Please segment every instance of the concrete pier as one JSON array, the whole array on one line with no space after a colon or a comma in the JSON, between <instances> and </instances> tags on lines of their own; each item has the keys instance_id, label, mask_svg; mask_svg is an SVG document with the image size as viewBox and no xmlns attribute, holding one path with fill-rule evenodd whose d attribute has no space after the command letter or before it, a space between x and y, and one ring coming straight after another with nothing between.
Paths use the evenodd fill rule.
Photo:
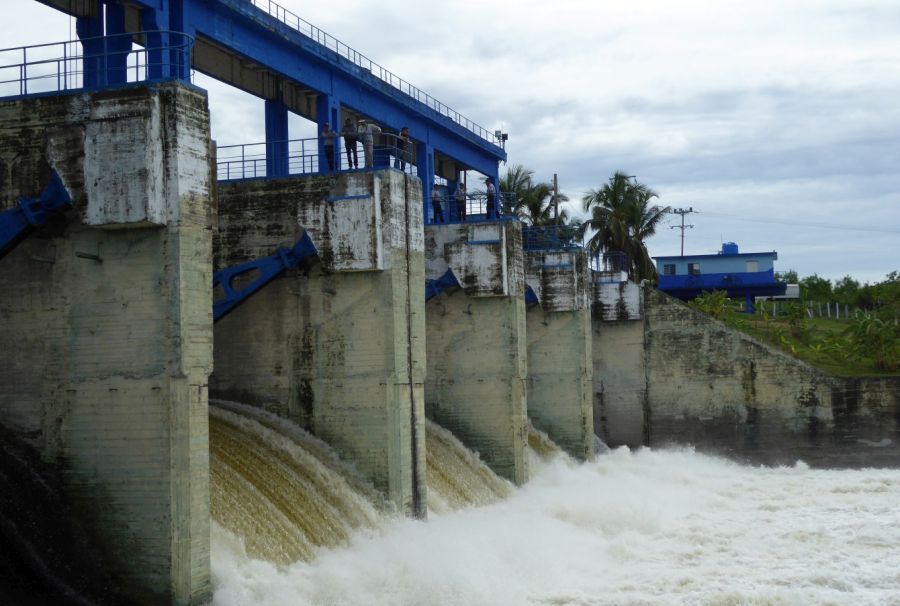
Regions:
<instances>
[{"instance_id":1,"label":"concrete pier","mask_svg":"<svg viewBox=\"0 0 900 606\"><path fill-rule=\"evenodd\" d=\"M401 511L418 516L425 513L424 377L425 373L424 262L420 181L396 170L319 176L219 183L219 214L215 248L216 268L226 267L272 254L278 246L291 246L306 229L319 251L318 263L284 273L215 325L215 371L209 383L214 396L260 406L289 418L327 442L368 477Z\"/></svg>"},{"instance_id":2,"label":"concrete pier","mask_svg":"<svg viewBox=\"0 0 900 606\"><path fill-rule=\"evenodd\" d=\"M593 337L593 365L594 421L596 434L610 447L627 446L634 448L646 444L649 416L647 395L646 352L641 287L627 278L627 274L620 272L594 272L592 325Z\"/></svg>"},{"instance_id":3,"label":"concrete pier","mask_svg":"<svg viewBox=\"0 0 900 606\"><path fill-rule=\"evenodd\" d=\"M212 364L211 263L211 220L208 112L205 94L187 86L161 86L0 102L0 209L11 208L18 196L38 194L53 169L59 173L74 202L66 220L60 218L28 237L0 261L0 343L0 422L38 447L46 460L61 467L66 495L119 583L140 603L201 604L210 597L209 544L207 378Z\"/></svg>"},{"instance_id":4,"label":"concrete pier","mask_svg":"<svg viewBox=\"0 0 900 606\"><path fill-rule=\"evenodd\" d=\"M572 456L584 460L591 456L594 438L592 333L591 328L591 286L586 252L580 249L566 250L528 250L524 253L526 280L538 297L539 303L528 308L527 315L528 368L528 415L536 428L543 431Z\"/></svg>"},{"instance_id":5,"label":"concrete pier","mask_svg":"<svg viewBox=\"0 0 900 606\"><path fill-rule=\"evenodd\" d=\"M526 320L521 226L516 220L477 224L429 225L425 228L427 278L435 280L451 268L461 285L460 291L443 294L429 301L426 307L427 350L426 410L429 417L452 432L471 449L475 450L496 473L519 484L525 483L528 476L525 452L527 441L526 391L527 363Z\"/></svg>"}]
</instances>

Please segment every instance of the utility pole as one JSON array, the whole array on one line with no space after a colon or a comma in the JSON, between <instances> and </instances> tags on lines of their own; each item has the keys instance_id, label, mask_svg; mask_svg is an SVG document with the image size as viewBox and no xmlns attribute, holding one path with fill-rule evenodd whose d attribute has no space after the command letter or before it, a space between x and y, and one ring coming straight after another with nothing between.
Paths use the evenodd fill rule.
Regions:
<instances>
[{"instance_id":1,"label":"utility pole","mask_svg":"<svg viewBox=\"0 0 900 606\"><path fill-rule=\"evenodd\" d=\"M670 226L671 229L681 229L681 256L684 257L684 238L686 229L695 227L692 225L685 225L685 215L693 213L692 206L687 209L679 208L673 210L672 212L681 216L681 226Z\"/></svg>"},{"instance_id":2,"label":"utility pole","mask_svg":"<svg viewBox=\"0 0 900 606\"><path fill-rule=\"evenodd\" d=\"M557 175L558 174L554 173L553 178L553 186L554 194L553 196L555 212L555 222L558 226L559 222L559 197L558 180Z\"/></svg>"}]
</instances>

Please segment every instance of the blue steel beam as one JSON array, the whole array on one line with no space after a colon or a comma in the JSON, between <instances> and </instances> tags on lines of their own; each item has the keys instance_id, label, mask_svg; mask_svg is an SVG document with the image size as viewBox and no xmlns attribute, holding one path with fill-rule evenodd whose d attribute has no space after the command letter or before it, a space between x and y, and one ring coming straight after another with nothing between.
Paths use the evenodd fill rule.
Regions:
<instances>
[{"instance_id":1,"label":"blue steel beam","mask_svg":"<svg viewBox=\"0 0 900 606\"><path fill-rule=\"evenodd\" d=\"M426 280L425 291L425 300L426 302L445 291L461 286L450 268L440 277L433 280Z\"/></svg>"},{"instance_id":2,"label":"blue steel beam","mask_svg":"<svg viewBox=\"0 0 900 606\"><path fill-rule=\"evenodd\" d=\"M52 169L50 181L37 197L20 197L14 207L0 214L0 258L14 248L33 228L45 225L52 212L63 210L71 204L71 198L57 172Z\"/></svg>"},{"instance_id":3,"label":"blue steel beam","mask_svg":"<svg viewBox=\"0 0 900 606\"><path fill-rule=\"evenodd\" d=\"M409 127L411 137L467 168L473 169L497 180L499 161L507 159L502 148L484 139L423 103L384 82L371 73L243 0L130 0L129 4L141 9L141 25L144 30L175 30L209 41L271 73L331 99L330 105L343 106L391 128ZM117 8L106 21L106 34L116 34L123 26ZM38 0L59 9L77 15L71 0ZM241 88L240 83L229 81L227 75L210 73L214 77ZM91 0L76 0L78 6L91 4ZM101 11L96 10L94 20L99 20ZM334 115L323 118L334 123ZM180 68L178 75L184 77L186 72ZM171 62L160 61L161 66ZM195 64L200 71L208 72Z\"/></svg>"},{"instance_id":4,"label":"blue steel beam","mask_svg":"<svg viewBox=\"0 0 900 606\"><path fill-rule=\"evenodd\" d=\"M387 85L371 74L249 4L238 0L203 1L199 0L183 0L183 22L190 26L185 33L206 39L272 71L318 93L333 96L340 100L340 104L371 118L379 123L396 129L404 125L409 126L412 139L430 144L437 151L475 170L491 176L497 173L497 162L506 159L506 153L501 148L486 141L421 103Z\"/></svg>"},{"instance_id":5,"label":"blue steel beam","mask_svg":"<svg viewBox=\"0 0 900 606\"><path fill-rule=\"evenodd\" d=\"M304 234L291 249L280 248L272 255L217 271L213 275L213 289L220 285L225 296L213 302L213 320L218 321L286 270L296 267L303 260L317 255L318 251L307 233ZM241 288L236 290L232 284L235 278L255 272L255 278Z\"/></svg>"}]
</instances>

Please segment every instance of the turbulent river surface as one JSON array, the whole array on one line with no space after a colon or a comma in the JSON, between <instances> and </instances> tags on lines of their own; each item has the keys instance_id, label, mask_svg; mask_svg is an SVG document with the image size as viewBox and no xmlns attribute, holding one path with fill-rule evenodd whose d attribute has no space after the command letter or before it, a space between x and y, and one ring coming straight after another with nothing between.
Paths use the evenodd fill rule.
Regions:
<instances>
[{"instance_id":1,"label":"turbulent river surface","mask_svg":"<svg viewBox=\"0 0 900 606\"><path fill-rule=\"evenodd\" d=\"M748 467L684 450L654 451L614 450L580 465L560 454L544 436L531 432L532 480L516 489L487 470L447 432L436 426L428 426L429 521L398 518L322 444L272 418L249 419L233 411L217 410L211 418L213 528L212 561L216 605L545 605L552 606L692 604L716 606L759 605L900 605L900 470L815 471L802 464L780 468ZM257 536L262 521L278 520L278 532ZM280 482L298 482L305 477L304 489L288 495ZM249 440L263 441L265 449L253 454ZM303 517L317 520L296 531ZM277 472L261 471L274 464Z\"/></svg>"}]
</instances>

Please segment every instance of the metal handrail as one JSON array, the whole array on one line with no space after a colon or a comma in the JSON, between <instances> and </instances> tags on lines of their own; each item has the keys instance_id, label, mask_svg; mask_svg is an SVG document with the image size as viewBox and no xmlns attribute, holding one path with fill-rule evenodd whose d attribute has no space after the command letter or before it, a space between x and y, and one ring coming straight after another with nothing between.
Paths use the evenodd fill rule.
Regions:
<instances>
[{"instance_id":1,"label":"metal handrail","mask_svg":"<svg viewBox=\"0 0 900 606\"><path fill-rule=\"evenodd\" d=\"M548 225L544 226L524 226L522 231L523 239L523 248L530 251L545 250L551 251L560 250L569 250L583 248L578 240L577 227L568 225Z\"/></svg>"},{"instance_id":2,"label":"metal handrail","mask_svg":"<svg viewBox=\"0 0 900 606\"><path fill-rule=\"evenodd\" d=\"M515 205L515 192L501 192L492 208L488 209L488 197L485 192L477 191L460 196L453 194L448 194L445 187L439 187L437 196L433 194L429 204L430 211L426 219L426 223L456 223L493 221L504 218L511 218L515 216L513 209ZM440 209L439 215L435 206L436 202Z\"/></svg>"},{"instance_id":3,"label":"metal handrail","mask_svg":"<svg viewBox=\"0 0 900 606\"><path fill-rule=\"evenodd\" d=\"M596 252L592 254L590 262L591 267L594 271L604 273L613 273L628 272L630 269L630 258L627 253L620 251L605 251L603 252Z\"/></svg>"},{"instance_id":4,"label":"metal handrail","mask_svg":"<svg viewBox=\"0 0 900 606\"><path fill-rule=\"evenodd\" d=\"M500 146L501 142L494 133L481 126L379 65L341 41L308 22L282 6L270 0L249 0L252 5L284 24L325 47L356 66L369 71L378 79L453 121L488 142Z\"/></svg>"},{"instance_id":5,"label":"metal handrail","mask_svg":"<svg viewBox=\"0 0 900 606\"><path fill-rule=\"evenodd\" d=\"M229 145L217 147L217 177L219 181L266 178L277 176L269 173L270 163L280 163L282 176L365 169L365 148L361 141L357 141L356 154L358 161L357 167L351 166L344 148L342 137L335 137L337 160L334 169L322 170L319 152L319 140L315 138L294 139L281 141ZM409 174L417 174L417 168L412 162L410 150L399 150L391 137L387 137L388 144L373 145L373 165L377 168L395 167ZM287 156L278 156L287 145Z\"/></svg>"},{"instance_id":6,"label":"metal handrail","mask_svg":"<svg viewBox=\"0 0 900 606\"><path fill-rule=\"evenodd\" d=\"M0 97L59 92L86 88L85 79L86 74L96 74L98 81L96 88L129 83L178 78L172 74L188 73L191 62L190 55L194 41L192 37L180 32L164 30L155 30L136 33L128 33L66 41L0 49ZM95 42L102 45L101 52L84 52L83 48L92 46ZM138 35L146 42L144 46L132 47ZM150 39L160 39L160 44L146 44Z\"/></svg>"}]
</instances>

